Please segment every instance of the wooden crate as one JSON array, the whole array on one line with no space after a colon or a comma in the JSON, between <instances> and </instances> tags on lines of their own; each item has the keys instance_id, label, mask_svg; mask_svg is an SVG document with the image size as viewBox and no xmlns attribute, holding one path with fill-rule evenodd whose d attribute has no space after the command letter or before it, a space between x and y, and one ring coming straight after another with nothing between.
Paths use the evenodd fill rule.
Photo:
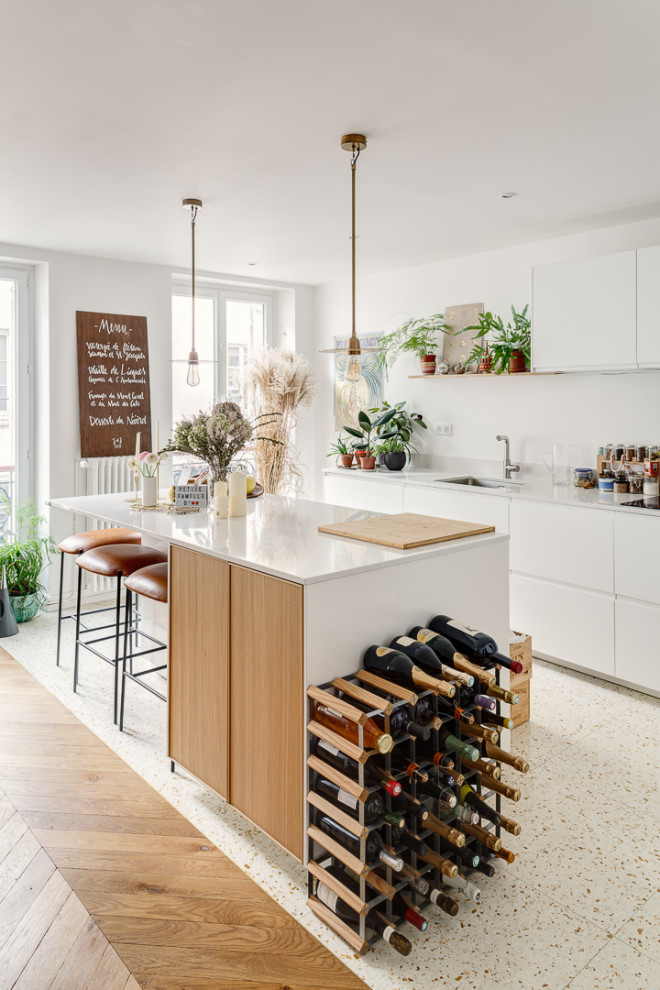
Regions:
<instances>
[{"instance_id":1,"label":"wooden crate","mask_svg":"<svg viewBox=\"0 0 660 990\"><path fill-rule=\"evenodd\" d=\"M510 673L510 689L519 695L519 705L510 707L510 715L514 724L514 728L529 721L530 715L530 695L532 671L532 637L528 635L523 642L510 644L510 657L519 661L523 666L523 671L518 674Z\"/></svg>"},{"instance_id":2,"label":"wooden crate","mask_svg":"<svg viewBox=\"0 0 660 990\"><path fill-rule=\"evenodd\" d=\"M510 706L509 714L513 721L514 729L528 721L530 717L530 697L531 677L522 678L522 675L518 675L520 679L512 689L519 697L519 701L518 705Z\"/></svg>"},{"instance_id":3,"label":"wooden crate","mask_svg":"<svg viewBox=\"0 0 660 990\"><path fill-rule=\"evenodd\" d=\"M517 660L523 665L523 671L518 674L510 674L512 684L517 680L523 680L532 676L532 639L528 634L523 642L510 644L509 653L510 658ZM522 635L519 632L515 635Z\"/></svg>"}]
</instances>

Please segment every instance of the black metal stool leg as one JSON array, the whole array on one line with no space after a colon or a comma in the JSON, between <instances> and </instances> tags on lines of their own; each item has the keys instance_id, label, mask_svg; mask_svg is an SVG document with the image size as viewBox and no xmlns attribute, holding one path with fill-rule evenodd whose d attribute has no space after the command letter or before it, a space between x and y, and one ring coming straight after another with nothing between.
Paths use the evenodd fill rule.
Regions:
<instances>
[{"instance_id":1,"label":"black metal stool leg","mask_svg":"<svg viewBox=\"0 0 660 990\"><path fill-rule=\"evenodd\" d=\"M118 718L118 693L120 646L120 630L121 608L121 571L117 570L117 577L116 608L115 636L115 650L114 673L114 724L117 724Z\"/></svg>"},{"instance_id":2,"label":"black metal stool leg","mask_svg":"<svg viewBox=\"0 0 660 990\"><path fill-rule=\"evenodd\" d=\"M175 771L175 761L171 760L170 763L170 769L171 773L174 773Z\"/></svg>"},{"instance_id":3,"label":"black metal stool leg","mask_svg":"<svg viewBox=\"0 0 660 990\"><path fill-rule=\"evenodd\" d=\"M63 600L63 587L64 565L64 560L65 554L60 551L61 555L60 578L59 596L58 617L57 649L56 654L56 666L60 666L60 655L61 633L62 620Z\"/></svg>"},{"instance_id":4,"label":"black metal stool leg","mask_svg":"<svg viewBox=\"0 0 660 990\"><path fill-rule=\"evenodd\" d=\"M76 608L76 627L75 644L74 667L73 692L75 693L77 689L79 664L80 623L81 621L81 604L82 582L82 568L78 567L77 603Z\"/></svg>"},{"instance_id":5,"label":"black metal stool leg","mask_svg":"<svg viewBox=\"0 0 660 990\"><path fill-rule=\"evenodd\" d=\"M129 629L131 625L132 593L129 589L126 589L125 612L125 621L121 678L120 697L119 731L123 731L125 703L126 677L126 664L129 636Z\"/></svg>"}]
</instances>

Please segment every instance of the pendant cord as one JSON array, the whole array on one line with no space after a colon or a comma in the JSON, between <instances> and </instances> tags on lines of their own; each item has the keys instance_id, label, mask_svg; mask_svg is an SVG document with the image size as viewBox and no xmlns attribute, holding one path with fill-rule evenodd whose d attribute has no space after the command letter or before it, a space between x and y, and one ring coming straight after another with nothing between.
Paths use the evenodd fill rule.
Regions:
<instances>
[{"instance_id":1,"label":"pendant cord","mask_svg":"<svg viewBox=\"0 0 660 990\"><path fill-rule=\"evenodd\" d=\"M195 344L195 224L197 212L197 207L193 206L191 210L191 225L192 247L192 351L196 351Z\"/></svg>"},{"instance_id":2,"label":"pendant cord","mask_svg":"<svg viewBox=\"0 0 660 990\"><path fill-rule=\"evenodd\" d=\"M356 337L356 166L360 153L360 149L355 145L353 145L353 152L351 160L351 179L352 201L352 232L351 236L352 246L352 336Z\"/></svg>"}]
</instances>

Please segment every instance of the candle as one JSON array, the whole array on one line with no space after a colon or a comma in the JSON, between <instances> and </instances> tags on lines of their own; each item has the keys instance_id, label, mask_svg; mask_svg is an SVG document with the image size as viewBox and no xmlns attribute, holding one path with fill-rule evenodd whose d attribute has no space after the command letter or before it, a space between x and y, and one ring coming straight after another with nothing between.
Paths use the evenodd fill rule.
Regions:
<instances>
[{"instance_id":1,"label":"candle","mask_svg":"<svg viewBox=\"0 0 660 990\"><path fill-rule=\"evenodd\" d=\"M226 481L216 481L214 484L214 496L223 495L228 495L228 486Z\"/></svg>"},{"instance_id":2,"label":"candle","mask_svg":"<svg viewBox=\"0 0 660 990\"><path fill-rule=\"evenodd\" d=\"M135 497L137 501L138 493L139 476L138 465L138 461L140 450L140 446L141 432L138 431L136 435L135 467L134 471Z\"/></svg>"},{"instance_id":3,"label":"candle","mask_svg":"<svg viewBox=\"0 0 660 990\"><path fill-rule=\"evenodd\" d=\"M159 420L157 417L156 424L156 442L154 450L157 454L160 449L160 445L159 424Z\"/></svg>"},{"instance_id":4,"label":"candle","mask_svg":"<svg viewBox=\"0 0 660 990\"><path fill-rule=\"evenodd\" d=\"M228 482L229 496L229 517L246 516L247 494L247 482L245 473L241 471L236 471L229 474Z\"/></svg>"},{"instance_id":5,"label":"candle","mask_svg":"<svg viewBox=\"0 0 660 990\"><path fill-rule=\"evenodd\" d=\"M223 519L228 518L229 512L229 496L226 494L215 494L213 501L214 515L219 518Z\"/></svg>"},{"instance_id":6,"label":"candle","mask_svg":"<svg viewBox=\"0 0 660 990\"><path fill-rule=\"evenodd\" d=\"M140 452L140 448L141 432L138 432L136 436L136 444L135 457L136 461L138 460Z\"/></svg>"}]
</instances>

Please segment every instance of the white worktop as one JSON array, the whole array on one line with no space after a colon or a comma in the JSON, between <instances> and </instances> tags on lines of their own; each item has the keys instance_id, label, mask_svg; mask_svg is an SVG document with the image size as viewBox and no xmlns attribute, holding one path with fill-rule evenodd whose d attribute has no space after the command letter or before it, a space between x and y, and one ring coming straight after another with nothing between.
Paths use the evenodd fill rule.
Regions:
<instances>
[{"instance_id":1,"label":"white worktop","mask_svg":"<svg viewBox=\"0 0 660 990\"><path fill-rule=\"evenodd\" d=\"M318 533L318 526L381 515L382 513L350 509L313 501L270 495L248 500L247 516L225 520L216 519L207 511L179 514L162 509L142 511L132 508L130 492L54 499L49 503L52 507L139 531L148 537L202 552L300 584L308 584L433 556L455 553L488 543L508 541L508 536L493 533L474 536L409 550L398 550Z\"/></svg>"},{"instance_id":2,"label":"white worktop","mask_svg":"<svg viewBox=\"0 0 660 990\"><path fill-rule=\"evenodd\" d=\"M629 506L622 506L622 502L642 500L649 496L601 492L596 488L588 490L577 488L573 485L555 486L549 481L533 476L527 480L523 473L522 484L516 484L517 478L505 483L503 488L475 487L445 483L445 479L473 475L495 479L498 475L468 468L450 471L424 468L407 468L399 472L392 472L385 469L366 471L355 468L350 469L332 468L324 470L325 475L348 477L358 483L369 480L384 484L401 486L410 485L429 487L463 494L476 493L490 496L532 500L577 506L615 510L621 512L660 518L660 512Z\"/></svg>"}]
</instances>

